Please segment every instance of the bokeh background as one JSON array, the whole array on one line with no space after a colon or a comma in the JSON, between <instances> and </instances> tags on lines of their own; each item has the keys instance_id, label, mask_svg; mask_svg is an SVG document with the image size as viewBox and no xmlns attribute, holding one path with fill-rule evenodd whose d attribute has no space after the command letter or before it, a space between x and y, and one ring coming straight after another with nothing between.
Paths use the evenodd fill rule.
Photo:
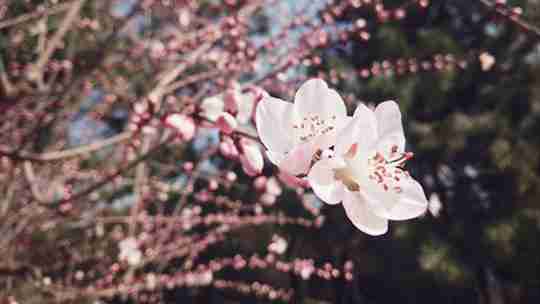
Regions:
<instances>
[{"instance_id":1,"label":"bokeh background","mask_svg":"<svg viewBox=\"0 0 540 304\"><path fill-rule=\"evenodd\" d=\"M540 3L536 1L491 1L445 0L427 1L383 0L173 1L62 1L0 1L0 68L2 84L0 107L0 303L140 303L396 303L540 303L540 43ZM348 103L350 114L359 101L373 106L384 100L395 99L402 109L408 149L416 154L407 167L424 187L431 206L424 217L406 222L393 222L387 235L373 238L353 228L341 207L324 205L306 188L291 186L278 177L279 171L266 160L262 174L272 182L245 175L239 162L221 155L218 146L224 137L216 128L195 119L198 129L194 139L165 141L171 132L163 123L164 117L178 111L192 116L211 96L220 99L233 87L264 89L271 94L291 101L295 91L307 77L323 77ZM248 261L255 255L265 261L271 257L296 265L286 272L275 267L230 267L208 272L210 262L237 255ZM125 262L120 254L127 238L135 240L144 262ZM148 95L161 81L165 70L186 65L157 97ZM67 156L51 152L76 149L112 138L114 142L100 148ZM314 263L317 269L339 269L340 276L313 275L305 264ZM256 136L252 121L244 123L241 131ZM72 12L75 17L55 42L55 38ZM285 220L260 219L261 214ZM244 102L253 105L255 93ZM194 221L206 217L207 225ZM287 224L285 218L300 224Z\"/></svg>"}]
</instances>

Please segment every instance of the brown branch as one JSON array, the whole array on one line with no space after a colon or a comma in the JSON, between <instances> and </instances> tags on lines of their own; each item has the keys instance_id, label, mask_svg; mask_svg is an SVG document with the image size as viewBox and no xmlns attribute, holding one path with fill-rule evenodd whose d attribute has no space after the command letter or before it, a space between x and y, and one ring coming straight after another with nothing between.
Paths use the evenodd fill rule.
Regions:
<instances>
[{"instance_id":1,"label":"brown branch","mask_svg":"<svg viewBox=\"0 0 540 304\"><path fill-rule=\"evenodd\" d=\"M63 3L53 7L49 7L42 10L36 10L30 13L18 16L11 19L0 22L0 29L12 26L42 17L43 17L60 13L69 9L73 3L69 2L70 3Z\"/></svg>"},{"instance_id":2,"label":"brown branch","mask_svg":"<svg viewBox=\"0 0 540 304\"><path fill-rule=\"evenodd\" d=\"M31 193L34 199L43 204L47 204L51 203L51 201L47 196L43 194L39 188L38 182L37 182L33 167L32 162L29 161L25 161L23 165L23 169L26 180L30 187Z\"/></svg>"},{"instance_id":3,"label":"brown branch","mask_svg":"<svg viewBox=\"0 0 540 304\"><path fill-rule=\"evenodd\" d=\"M152 155L160 150L164 145L168 143L175 138L171 136L162 142L153 147L154 148L149 149L147 153L141 156L107 176L100 181L94 184L64 200L60 202L61 204L75 201L88 195L107 184L116 178L120 176L126 172L132 169Z\"/></svg>"},{"instance_id":4,"label":"brown branch","mask_svg":"<svg viewBox=\"0 0 540 304\"><path fill-rule=\"evenodd\" d=\"M45 162L75 157L97 151L107 147L127 140L131 137L131 133L127 131L101 141L78 147L71 149L59 151L47 152L39 154L22 152L20 153L11 152L0 149L0 156L5 156L15 161L22 161Z\"/></svg>"},{"instance_id":5,"label":"brown branch","mask_svg":"<svg viewBox=\"0 0 540 304\"><path fill-rule=\"evenodd\" d=\"M42 83L42 77L45 66L67 32L72 28L71 25L79 15L79 11L86 0L78 0L70 4L71 6L68 12L65 17L62 21L60 25L58 30L47 44L45 51L41 54L32 70L29 75L30 78L37 81L38 83Z\"/></svg>"},{"instance_id":6,"label":"brown branch","mask_svg":"<svg viewBox=\"0 0 540 304\"><path fill-rule=\"evenodd\" d=\"M479 0L480 3L486 8L493 11L498 15L503 17L516 25L523 31L532 35L536 36L536 38L540 38L540 29L526 22L520 18L513 12L507 9L499 7L491 1L487 0Z\"/></svg>"}]
</instances>

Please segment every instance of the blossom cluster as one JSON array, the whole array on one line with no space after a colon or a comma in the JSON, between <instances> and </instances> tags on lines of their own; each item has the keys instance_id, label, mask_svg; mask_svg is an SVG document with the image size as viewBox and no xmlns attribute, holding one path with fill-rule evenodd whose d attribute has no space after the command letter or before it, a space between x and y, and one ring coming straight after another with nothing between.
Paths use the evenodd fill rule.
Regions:
<instances>
[{"instance_id":1,"label":"blossom cluster","mask_svg":"<svg viewBox=\"0 0 540 304\"><path fill-rule=\"evenodd\" d=\"M267 148L268 158L281 169L293 175L306 176L317 197L329 204L336 204L342 202L348 217L357 228L371 235L380 235L388 232L388 220L406 220L421 216L426 210L428 203L421 185L413 179L404 167L406 161L412 157L412 153L405 151L405 139L399 107L393 100L380 103L373 111L363 104L358 105L352 116L348 116L346 106L339 94L320 79L312 79L303 84L296 93L294 104L269 96L264 96L257 108L256 116L257 128L260 138Z\"/></svg>"}]
</instances>

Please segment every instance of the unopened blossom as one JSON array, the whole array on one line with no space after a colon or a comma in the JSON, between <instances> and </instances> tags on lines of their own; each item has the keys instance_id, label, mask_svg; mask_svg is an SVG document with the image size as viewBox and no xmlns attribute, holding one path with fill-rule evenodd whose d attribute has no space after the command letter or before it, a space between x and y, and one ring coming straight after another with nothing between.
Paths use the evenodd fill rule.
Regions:
<instances>
[{"instance_id":1,"label":"unopened blossom","mask_svg":"<svg viewBox=\"0 0 540 304\"><path fill-rule=\"evenodd\" d=\"M149 273L145 278L146 288L150 289L148 290L153 290L157 287L158 281L158 280L157 276L153 273Z\"/></svg>"},{"instance_id":2,"label":"unopened blossom","mask_svg":"<svg viewBox=\"0 0 540 304\"><path fill-rule=\"evenodd\" d=\"M294 104L266 95L262 99L257 106L256 115L256 123L259 136L266 148L269 159L281 169L295 175L306 174L317 151L327 149L334 145L338 133L350 119L347 115L345 104L342 99L336 91L328 88L327 84L321 79L312 79L303 84L297 92L295 96Z\"/></svg>"},{"instance_id":3,"label":"unopened blossom","mask_svg":"<svg viewBox=\"0 0 540 304\"><path fill-rule=\"evenodd\" d=\"M269 178L266 184L266 192L272 195L277 196L281 195L282 193L282 189L278 181L275 177L270 177L272 178Z\"/></svg>"},{"instance_id":4,"label":"unopened blossom","mask_svg":"<svg viewBox=\"0 0 540 304\"><path fill-rule=\"evenodd\" d=\"M483 53L479 55L479 60L481 65L481 69L484 71L489 71L495 63L496 61L494 56L487 52L483 52Z\"/></svg>"},{"instance_id":5,"label":"unopened blossom","mask_svg":"<svg viewBox=\"0 0 540 304\"><path fill-rule=\"evenodd\" d=\"M237 128L238 124L235 118L230 114L226 112L222 112L218 117L216 121L216 125L220 130L222 132L228 135L232 134L235 129Z\"/></svg>"},{"instance_id":6,"label":"unopened blossom","mask_svg":"<svg viewBox=\"0 0 540 304\"><path fill-rule=\"evenodd\" d=\"M360 104L354 114L353 119L340 134L333 150L327 150L321 153L321 160L315 163L309 174L308 179L316 195L328 204L342 203L348 217L356 227L362 231L371 235L380 235L386 233L388 226L388 220L405 220L421 216L427 209L427 200L421 185L413 179L403 167L405 162L412 157L411 153L404 152L405 142L400 111L396 103L392 101L382 102L373 112L364 105Z\"/></svg>"},{"instance_id":7,"label":"unopened blossom","mask_svg":"<svg viewBox=\"0 0 540 304\"><path fill-rule=\"evenodd\" d=\"M216 121L220 115L225 112L236 118L237 122L241 125L247 124L251 118L257 95L251 91L244 93L241 90L239 86L235 86L224 93L206 98L202 101L201 106L202 114L206 117L214 121Z\"/></svg>"},{"instance_id":8,"label":"unopened blossom","mask_svg":"<svg viewBox=\"0 0 540 304\"><path fill-rule=\"evenodd\" d=\"M275 204L277 197L274 195L266 192L261 195L259 199L262 204L266 206L271 206Z\"/></svg>"},{"instance_id":9,"label":"unopened blossom","mask_svg":"<svg viewBox=\"0 0 540 304\"><path fill-rule=\"evenodd\" d=\"M203 99L203 100L201 104L202 114L207 118L208 118L213 121L217 120L220 114L224 112L224 105L223 100L221 95L215 95L217 96L213 96Z\"/></svg>"},{"instance_id":10,"label":"unopened blossom","mask_svg":"<svg viewBox=\"0 0 540 304\"><path fill-rule=\"evenodd\" d=\"M282 237L278 235L274 235L272 238L272 242L270 243L268 247L268 251L281 255L285 252L288 246L288 244L286 240Z\"/></svg>"},{"instance_id":11,"label":"unopened blossom","mask_svg":"<svg viewBox=\"0 0 540 304\"><path fill-rule=\"evenodd\" d=\"M308 181L304 178L300 178L288 173L284 171L279 171L278 176L279 180L289 187L294 188L299 188L297 187L304 188L309 186L309 185Z\"/></svg>"},{"instance_id":12,"label":"unopened blossom","mask_svg":"<svg viewBox=\"0 0 540 304\"><path fill-rule=\"evenodd\" d=\"M239 155L239 153L233 140L229 137L225 136L226 137L223 137L219 145L219 150L222 155L227 158L234 159Z\"/></svg>"},{"instance_id":13,"label":"unopened blossom","mask_svg":"<svg viewBox=\"0 0 540 304\"><path fill-rule=\"evenodd\" d=\"M138 102L134 104L134 111L136 114L141 116L147 112L148 112L149 108L148 102L144 101L140 102Z\"/></svg>"},{"instance_id":14,"label":"unopened blossom","mask_svg":"<svg viewBox=\"0 0 540 304\"><path fill-rule=\"evenodd\" d=\"M225 179L230 182L232 182L236 181L237 177L236 173L232 172L234 171L230 171L225 174Z\"/></svg>"},{"instance_id":15,"label":"unopened blossom","mask_svg":"<svg viewBox=\"0 0 540 304\"><path fill-rule=\"evenodd\" d=\"M197 276L197 284L201 286L206 286L211 284L213 280L213 273L210 271L208 270L201 273Z\"/></svg>"},{"instance_id":16,"label":"unopened blossom","mask_svg":"<svg viewBox=\"0 0 540 304\"><path fill-rule=\"evenodd\" d=\"M303 280L308 280L315 271L316 270L315 268L312 260L301 260L295 262L295 270L300 276Z\"/></svg>"},{"instance_id":17,"label":"unopened blossom","mask_svg":"<svg viewBox=\"0 0 540 304\"><path fill-rule=\"evenodd\" d=\"M429 198L429 204L428 209L429 211L434 217L438 217L442 209L443 208L442 203L437 193L432 193Z\"/></svg>"},{"instance_id":18,"label":"unopened blossom","mask_svg":"<svg viewBox=\"0 0 540 304\"><path fill-rule=\"evenodd\" d=\"M119 247L120 253L119 251L118 259L122 261L126 261L129 265L136 266L141 262L142 258L142 253L138 247L137 242L134 238L130 237L123 240L119 243Z\"/></svg>"},{"instance_id":19,"label":"unopened blossom","mask_svg":"<svg viewBox=\"0 0 540 304\"><path fill-rule=\"evenodd\" d=\"M150 51L150 57L154 59L162 58L162 57L166 55L166 49L164 44L160 41L155 41L151 42L149 47Z\"/></svg>"},{"instance_id":20,"label":"unopened blossom","mask_svg":"<svg viewBox=\"0 0 540 304\"><path fill-rule=\"evenodd\" d=\"M253 90L249 91L245 93L241 93L237 89L235 94L238 107L238 112L236 116L237 121L241 124L247 124L252 119L255 108L256 100L260 94L266 94L266 92Z\"/></svg>"},{"instance_id":21,"label":"unopened blossom","mask_svg":"<svg viewBox=\"0 0 540 304\"><path fill-rule=\"evenodd\" d=\"M256 178L253 183L254 187L257 191L261 191L261 192L265 190L268 181L267 177L263 176L260 176Z\"/></svg>"},{"instance_id":22,"label":"unopened blossom","mask_svg":"<svg viewBox=\"0 0 540 304\"><path fill-rule=\"evenodd\" d=\"M252 176L259 175L262 171L264 163L262 154L260 149L257 144L250 140L245 138L241 138L240 143L241 149L242 151L240 155L240 161L245 172L247 175Z\"/></svg>"},{"instance_id":23,"label":"unopened blossom","mask_svg":"<svg viewBox=\"0 0 540 304\"><path fill-rule=\"evenodd\" d=\"M234 88L227 89L223 94L224 110L229 113L231 113L235 115L238 113L239 106L241 93L238 87L235 86Z\"/></svg>"},{"instance_id":24,"label":"unopened blossom","mask_svg":"<svg viewBox=\"0 0 540 304\"><path fill-rule=\"evenodd\" d=\"M171 128L177 132L181 135L182 139L189 140L193 138L195 134L196 128L195 123L192 118L183 114L178 113L174 113L167 116L164 121L165 125Z\"/></svg>"}]
</instances>

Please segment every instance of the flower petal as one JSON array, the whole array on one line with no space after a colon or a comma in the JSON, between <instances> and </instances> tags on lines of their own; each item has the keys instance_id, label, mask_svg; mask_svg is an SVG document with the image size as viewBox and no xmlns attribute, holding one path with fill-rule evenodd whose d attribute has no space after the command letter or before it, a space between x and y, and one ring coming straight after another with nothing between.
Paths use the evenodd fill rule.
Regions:
<instances>
[{"instance_id":1,"label":"flower petal","mask_svg":"<svg viewBox=\"0 0 540 304\"><path fill-rule=\"evenodd\" d=\"M338 121L336 121L334 129L324 134L317 137L314 141L315 146L320 150L324 150L336 145L336 143L340 133L352 122L353 118L347 116L342 118Z\"/></svg>"},{"instance_id":2,"label":"flower petal","mask_svg":"<svg viewBox=\"0 0 540 304\"><path fill-rule=\"evenodd\" d=\"M309 182L304 178L299 178L284 171L280 171L278 175L278 177L283 183L289 187L293 188L302 187L300 188L305 188L309 187Z\"/></svg>"},{"instance_id":3,"label":"flower petal","mask_svg":"<svg viewBox=\"0 0 540 304\"><path fill-rule=\"evenodd\" d=\"M300 87L295 96L295 110L298 115L304 117L311 114L319 114L320 117L330 117L334 115L338 118L346 117L346 106L339 94L334 90L329 89L325 81L318 79L312 79L307 81Z\"/></svg>"},{"instance_id":4,"label":"flower petal","mask_svg":"<svg viewBox=\"0 0 540 304\"><path fill-rule=\"evenodd\" d=\"M386 101L378 105L375 110L375 115L377 119L379 140L377 144L377 150L387 157L395 144L398 148L397 151L401 153L404 151L405 145L405 140L400 109L396 102L389 100L391 101Z\"/></svg>"},{"instance_id":5,"label":"flower petal","mask_svg":"<svg viewBox=\"0 0 540 304\"><path fill-rule=\"evenodd\" d=\"M328 204L337 204L343 199L344 193L344 188L341 182L337 181L335 177L334 169L344 167L345 163L342 159L334 158L330 158L328 159L323 159L315 163L315 164L311 169L308 176L308 180L316 196Z\"/></svg>"},{"instance_id":6,"label":"flower petal","mask_svg":"<svg viewBox=\"0 0 540 304\"><path fill-rule=\"evenodd\" d=\"M426 196L422 187L419 183L411 178L403 187L403 192L399 196L399 201L389 212L391 216L390 220L405 220L415 218L425 213L427 209L428 203Z\"/></svg>"},{"instance_id":7,"label":"flower petal","mask_svg":"<svg viewBox=\"0 0 540 304\"><path fill-rule=\"evenodd\" d=\"M352 119L348 124L338 135L336 146L336 155L345 155L354 143L358 144L358 151L361 151L363 157L367 157L367 153L373 148L377 140L378 133L377 128L377 122L374 113L368 107L363 104L358 104L357 108Z\"/></svg>"},{"instance_id":8,"label":"flower petal","mask_svg":"<svg viewBox=\"0 0 540 304\"><path fill-rule=\"evenodd\" d=\"M316 152L316 148L312 143L308 142L296 146L284 156L284 158L279 162L278 167L283 170L293 175L298 175L307 173L310 167L313 156Z\"/></svg>"},{"instance_id":9,"label":"flower petal","mask_svg":"<svg viewBox=\"0 0 540 304\"><path fill-rule=\"evenodd\" d=\"M292 144L289 134L290 134L290 130L286 129L290 126L291 117L293 108L292 104L279 99L268 96L265 96L258 105L256 111L256 125L259 137L263 143L270 151L282 153L288 152Z\"/></svg>"},{"instance_id":10,"label":"flower petal","mask_svg":"<svg viewBox=\"0 0 540 304\"><path fill-rule=\"evenodd\" d=\"M391 188L386 191L378 185L374 183L369 183L361 189L362 194L366 199L366 201L372 211L379 216L391 220L406 220L415 218L425 213L428 203L422 187L418 182L411 178L408 178L397 184L401 190L397 191Z\"/></svg>"},{"instance_id":11,"label":"flower petal","mask_svg":"<svg viewBox=\"0 0 540 304\"><path fill-rule=\"evenodd\" d=\"M286 155L282 153L270 151L271 150L267 150L266 153L266 154L268 158L274 165L279 166L280 163L284 160Z\"/></svg>"},{"instance_id":12,"label":"flower petal","mask_svg":"<svg viewBox=\"0 0 540 304\"><path fill-rule=\"evenodd\" d=\"M368 234L375 236L385 234L388 230L388 221L385 219L378 216L371 211L361 194L358 192L345 191L345 196L343 203L344 208L347 215L356 228Z\"/></svg>"},{"instance_id":13,"label":"flower petal","mask_svg":"<svg viewBox=\"0 0 540 304\"><path fill-rule=\"evenodd\" d=\"M331 205L339 204L343 199L345 194L345 188L341 182L337 181L333 183L328 185L321 185L315 186L310 183L311 186L316 196L324 202Z\"/></svg>"}]
</instances>

